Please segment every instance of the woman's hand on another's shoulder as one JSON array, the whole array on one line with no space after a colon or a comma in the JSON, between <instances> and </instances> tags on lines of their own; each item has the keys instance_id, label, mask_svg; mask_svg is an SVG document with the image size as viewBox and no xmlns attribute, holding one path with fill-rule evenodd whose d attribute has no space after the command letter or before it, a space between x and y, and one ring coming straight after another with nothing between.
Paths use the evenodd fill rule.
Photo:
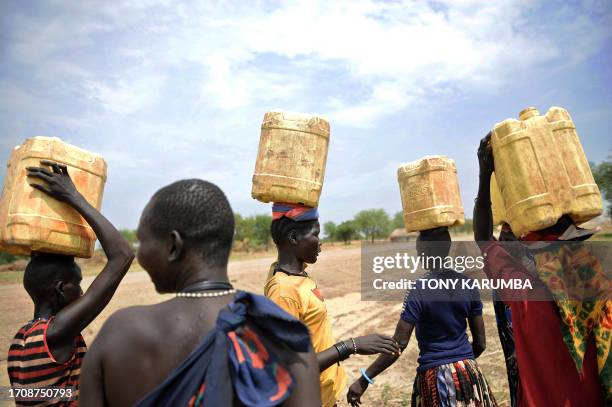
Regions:
<instances>
[{"instance_id":1,"label":"woman's hand on another's shoulder","mask_svg":"<svg viewBox=\"0 0 612 407\"><path fill-rule=\"evenodd\" d=\"M388 336L380 334L371 334L350 339L345 342L353 352L361 355L386 354L394 356L399 356L401 352L399 345L394 339Z\"/></svg>"}]
</instances>

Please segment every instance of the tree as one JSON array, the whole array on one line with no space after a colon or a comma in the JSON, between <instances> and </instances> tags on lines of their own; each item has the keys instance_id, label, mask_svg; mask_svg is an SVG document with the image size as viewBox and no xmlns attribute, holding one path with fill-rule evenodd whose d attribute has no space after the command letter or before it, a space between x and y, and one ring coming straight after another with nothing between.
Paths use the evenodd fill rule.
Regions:
<instances>
[{"instance_id":1,"label":"tree","mask_svg":"<svg viewBox=\"0 0 612 407\"><path fill-rule=\"evenodd\" d=\"M19 256L4 252L0 252L0 265L3 264L11 263L19 259L24 258L26 258L23 256Z\"/></svg>"},{"instance_id":2,"label":"tree","mask_svg":"<svg viewBox=\"0 0 612 407\"><path fill-rule=\"evenodd\" d=\"M454 235L469 234L473 234L473 223L472 219L466 217L464 225L458 225L460 226L449 227L449 232L453 234Z\"/></svg>"},{"instance_id":3,"label":"tree","mask_svg":"<svg viewBox=\"0 0 612 407\"><path fill-rule=\"evenodd\" d=\"M357 229L353 221L345 221L338 225L336 231L336 235L338 239L342 240L345 244L349 244L351 240L359 236Z\"/></svg>"},{"instance_id":4,"label":"tree","mask_svg":"<svg viewBox=\"0 0 612 407\"><path fill-rule=\"evenodd\" d=\"M393 218L393 228L396 229L404 229L405 227L403 213L404 212L400 211L396 213L395 214Z\"/></svg>"},{"instance_id":5,"label":"tree","mask_svg":"<svg viewBox=\"0 0 612 407\"><path fill-rule=\"evenodd\" d=\"M594 178L604 198L608 204L608 216L612 218L612 162L608 159L598 164L590 163Z\"/></svg>"},{"instance_id":6,"label":"tree","mask_svg":"<svg viewBox=\"0 0 612 407\"><path fill-rule=\"evenodd\" d=\"M362 210L355 216L354 221L357 228L364 236L366 239L370 239L373 243L375 238L384 238L388 237L393 227L392 222L388 214L382 209L373 209L369 210Z\"/></svg>"},{"instance_id":7,"label":"tree","mask_svg":"<svg viewBox=\"0 0 612 407\"><path fill-rule=\"evenodd\" d=\"M266 214L244 217L236 212L234 215L235 221L235 225L234 242L241 242L240 247L245 247L246 249L264 247L268 250L270 241L271 234L270 230L272 219L271 215Z\"/></svg>"},{"instance_id":8,"label":"tree","mask_svg":"<svg viewBox=\"0 0 612 407\"><path fill-rule=\"evenodd\" d=\"M234 213L235 224L234 241L243 241L249 237L250 233L251 226L248 221L248 218L244 218L238 213Z\"/></svg>"},{"instance_id":9,"label":"tree","mask_svg":"<svg viewBox=\"0 0 612 407\"><path fill-rule=\"evenodd\" d=\"M323 225L324 233L327 239L331 242L337 240L337 225L332 221L328 221Z\"/></svg>"},{"instance_id":10,"label":"tree","mask_svg":"<svg viewBox=\"0 0 612 407\"><path fill-rule=\"evenodd\" d=\"M130 246L134 252L137 248L138 244L138 239L137 235L136 230L128 229L123 229L119 230L120 233L123 237L130 245Z\"/></svg>"},{"instance_id":11,"label":"tree","mask_svg":"<svg viewBox=\"0 0 612 407\"><path fill-rule=\"evenodd\" d=\"M252 238L254 243L259 246L265 246L266 250L268 250L271 236L271 227L272 219L271 215L266 214L264 215L256 215L253 219L253 234Z\"/></svg>"}]
</instances>

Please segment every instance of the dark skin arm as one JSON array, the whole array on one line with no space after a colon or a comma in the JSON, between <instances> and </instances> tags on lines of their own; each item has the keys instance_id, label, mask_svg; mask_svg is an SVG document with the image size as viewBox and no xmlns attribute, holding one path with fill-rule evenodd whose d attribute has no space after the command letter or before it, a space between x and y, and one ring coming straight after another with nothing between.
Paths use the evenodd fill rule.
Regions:
<instances>
[{"instance_id":1,"label":"dark skin arm","mask_svg":"<svg viewBox=\"0 0 612 407\"><path fill-rule=\"evenodd\" d=\"M59 363L69 360L74 350L74 338L96 318L108 303L114 294L120 282L129 268L134 256L128 243L117 230L101 213L88 203L85 199L76 189L68 173L67 166L50 161L42 160L41 165L51 167L52 172L43 167L28 167L28 175L29 179L38 179L43 181L48 185L31 184L32 187L43 192L52 197L73 207L93 229L108 259L107 263L101 272L92 283L87 292L74 302L57 312L47 331L47 343L52 354Z\"/></svg>"},{"instance_id":2,"label":"dark skin arm","mask_svg":"<svg viewBox=\"0 0 612 407\"><path fill-rule=\"evenodd\" d=\"M376 334L372 334L354 338L355 343L350 339L343 341L351 352L353 354L355 354L355 345L357 348L357 354L363 355L384 354L393 357L398 357L400 352L398 345L395 339L384 335ZM334 346L316 354L319 367L321 372L340 361L340 355Z\"/></svg>"},{"instance_id":3,"label":"dark skin arm","mask_svg":"<svg viewBox=\"0 0 612 407\"><path fill-rule=\"evenodd\" d=\"M494 170L493 154L490 143L491 132L486 137L481 140L478 152L478 157L480 169L478 194L475 202L473 216L473 227L474 237L477 243L485 242L493 240L493 221L490 196L490 187L491 177Z\"/></svg>"},{"instance_id":4,"label":"dark skin arm","mask_svg":"<svg viewBox=\"0 0 612 407\"><path fill-rule=\"evenodd\" d=\"M313 407L317 407L321 406L320 384L319 378L320 374L317 360L317 356L312 348L306 353L301 353L297 354L298 361L295 363L290 363L288 367L294 378L296 384L289 398L283 404L283 406L290 407L299 407L304 406Z\"/></svg>"},{"instance_id":5,"label":"dark skin arm","mask_svg":"<svg viewBox=\"0 0 612 407\"><path fill-rule=\"evenodd\" d=\"M105 388L104 379L103 358L104 348L106 348L108 340L104 334L104 327L103 327L85 356L81 370L80 381L80 387L79 400L80 404L93 407L100 407L108 405L105 399Z\"/></svg>"},{"instance_id":6,"label":"dark skin arm","mask_svg":"<svg viewBox=\"0 0 612 407\"><path fill-rule=\"evenodd\" d=\"M343 341L347 347L351 354L371 355L381 353L392 354L401 352L398 346L393 339L387 336L378 334L372 334L354 338L355 344L350 338ZM339 351L333 346L316 354L320 372L322 372L331 366L341 361ZM299 320L301 320L299 305L294 301L281 296L275 299L276 304ZM355 352L355 345L357 348L357 352Z\"/></svg>"},{"instance_id":7,"label":"dark skin arm","mask_svg":"<svg viewBox=\"0 0 612 407\"><path fill-rule=\"evenodd\" d=\"M477 358L483 353L486 348L486 341L485 328L484 321L482 315L476 315L468 317L468 322L471 334L472 334L472 347L475 359Z\"/></svg>"},{"instance_id":8,"label":"dark skin arm","mask_svg":"<svg viewBox=\"0 0 612 407\"><path fill-rule=\"evenodd\" d=\"M367 376L372 379L381 373L393 364L399 358L399 354L394 355L382 354L366 369ZM399 319L393 338L398 344L402 352L407 347L413 331L414 329L414 325ZM362 376L350 386L347 396L347 402L352 406L360 406L361 404L360 398L366 390L369 384L363 376Z\"/></svg>"}]
</instances>

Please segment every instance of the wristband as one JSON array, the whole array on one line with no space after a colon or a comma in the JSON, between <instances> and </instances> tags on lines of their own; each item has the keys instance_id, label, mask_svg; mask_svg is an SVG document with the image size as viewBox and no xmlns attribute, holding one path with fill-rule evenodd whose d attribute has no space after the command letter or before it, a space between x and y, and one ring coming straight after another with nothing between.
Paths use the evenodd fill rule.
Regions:
<instances>
[{"instance_id":1,"label":"wristband","mask_svg":"<svg viewBox=\"0 0 612 407\"><path fill-rule=\"evenodd\" d=\"M339 353L340 362L341 361L346 360L350 355L351 353L349 349L346 344L342 341L341 341L333 345Z\"/></svg>"},{"instance_id":2,"label":"wristband","mask_svg":"<svg viewBox=\"0 0 612 407\"><path fill-rule=\"evenodd\" d=\"M367 375L366 373L366 369L364 368L360 368L361 375L365 378L368 383L373 385L375 383L374 380L370 379Z\"/></svg>"},{"instance_id":3,"label":"wristband","mask_svg":"<svg viewBox=\"0 0 612 407\"><path fill-rule=\"evenodd\" d=\"M351 339L353 346L354 350L354 354L357 354L357 346L355 341L354 338L351 337L350 339Z\"/></svg>"},{"instance_id":4,"label":"wristband","mask_svg":"<svg viewBox=\"0 0 612 407\"><path fill-rule=\"evenodd\" d=\"M343 352L345 358L348 358L350 356L351 352L347 345L346 345L345 341L341 341L340 343L339 341L339 346L342 348Z\"/></svg>"}]
</instances>

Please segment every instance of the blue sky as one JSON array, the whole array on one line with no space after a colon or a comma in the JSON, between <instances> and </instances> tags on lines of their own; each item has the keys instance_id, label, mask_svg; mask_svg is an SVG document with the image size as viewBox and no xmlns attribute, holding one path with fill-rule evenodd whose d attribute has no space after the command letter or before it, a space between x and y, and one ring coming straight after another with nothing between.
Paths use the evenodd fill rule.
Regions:
<instances>
[{"instance_id":1,"label":"blue sky","mask_svg":"<svg viewBox=\"0 0 612 407\"><path fill-rule=\"evenodd\" d=\"M477 185L476 149L479 141L495 123L517 115L524 107L535 106L543 113L551 106L562 106L570 110L589 160L600 162L612 153L612 4L608 1L409 1L191 1L153 0L50 2L3 1L0 5L0 162L5 162L13 146L34 135L54 136L104 156L109 167L102 211L119 227L136 227L141 210L156 189L181 178L198 177L215 182L226 192L235 211L245 214L265 213L271 209L249 197L263 113L277 108L326 116L331 122L331 141L320 211L324 220L344 221L365 208L384 208L391 214L402 209L396 175L397 166L429 154L443 154L456 159L464 207L470 218Z\"/></svg>"}]
</instances>

